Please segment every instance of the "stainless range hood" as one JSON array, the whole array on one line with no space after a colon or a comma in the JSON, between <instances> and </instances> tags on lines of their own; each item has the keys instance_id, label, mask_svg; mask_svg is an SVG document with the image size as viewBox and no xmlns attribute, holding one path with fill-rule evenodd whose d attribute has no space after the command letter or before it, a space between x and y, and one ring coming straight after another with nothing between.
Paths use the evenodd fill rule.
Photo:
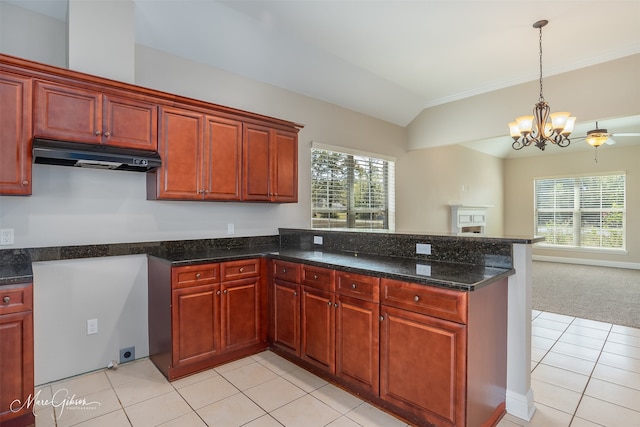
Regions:
<instances>
[{"instance_id":1,"label":"stainless range hood","mask_svg":"<svg viewBox=\"0 0 640 427\"><path fill-rule=\"evenodd\" d=\"M161 158L157 152L116 147L105 145L98 145L57 141L35 138L33 142L33 157L34 163L64 166L70 166L91 168L146 172L161 166Z\"/></svg>"}]
</instances>

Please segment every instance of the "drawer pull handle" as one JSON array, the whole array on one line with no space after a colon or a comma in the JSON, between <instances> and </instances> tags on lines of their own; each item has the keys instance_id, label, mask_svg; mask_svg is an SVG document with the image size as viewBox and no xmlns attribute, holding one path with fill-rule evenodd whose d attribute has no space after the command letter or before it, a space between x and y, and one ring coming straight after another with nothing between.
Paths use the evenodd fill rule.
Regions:
<instances>
[{"instance_id":1,"label":"drawer pull handle","mask_svg":"<svg viewBox=\"0 0 640 427\"><path fill-rule=\"evenodd\" d=\"M421 299L420 298L417 294L415 297L414 295L414 301L417 302Z\"/></svg>"},{"instance_id":2,"label":"drawer pull handle","mask_svg":"<svg viewBox=\"0 0 640 427\"><path fill-rule=\"evenodd\" d=\"M196 279L199 279L201 277L201 273L196 273L196 276L195 274Z\"/></svg>"},{"instance_id":3,"label":"drawer pull handle","mask_svg":"<svg viewBox=\"0 0 640 427\"><path fill-rule=\"evenodd\" d=\"M244 268L242 267L240 267L239 272L242 273L244 272Z\"/></svg>"},{"instance_id":4,"label":"drawer pull handle","mask_svg":"<svg viewBox=\"0 0 640 427\"><path fill-rule=\"evenodd\" d=\"M317 280L318 279L318 275L314 274L313 277L314 280Z\"/></svg>"},{"instance_id":5,"label":"drawer pull handle","mask_svg":"<svg viewBox=\"0 0 640 427\"><path fill-rule=\"evenodd\" d=\"M283 268L282 271L282 273L286 273L287 272L286 268Z\"/></svg>"},{"instance_id":6,"label":"drawer pull handle","mask_svg":"<svg viewBox=\"0 0 640 427\"><path fill-rule=\"evenodd\" d=\"M298 296L298 292L296 291L294 291L294 296Z\"/></svg>"},{"instance_id":7,"label":"drawer pull handle","mask_svg":"<svg viewBox=\"0 0 640 427\"><path fill-rule=\"evenodd\" d=\"M9 296L5 296L3 297L3 301L5 304L9 304L9 303L11 299Z\"/></svg>"},{"instance_id":8,"label":"drawer pull handle","mask_svg":"<svg viewBox=\"0 0 640 427\"><path fill-rule=\"evenodd\" d=\"M357 287L358 286L354 283L351 285L352 289L356 289Z\"/></svg>"}]
</instances>

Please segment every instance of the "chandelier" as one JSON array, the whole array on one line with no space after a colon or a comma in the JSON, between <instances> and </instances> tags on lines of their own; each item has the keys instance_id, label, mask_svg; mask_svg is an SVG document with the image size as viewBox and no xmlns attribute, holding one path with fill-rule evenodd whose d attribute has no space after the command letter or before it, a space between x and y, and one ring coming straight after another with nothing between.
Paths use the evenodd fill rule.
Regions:
<instances>
[{"instance_id":1,"label":"chandelier","mask_svg":"<svg viewBox=\"0 0 640 427\"><path fill-rule=\"evenodd\" d=\"M533 115L522 116L517 118L515 122L509 123L510 133L514 141L512 144L513 149L519 150L534 143L540 150L544 150L548 142L555 144L561 147L566 147L571 143L569 136L573 130L576 118L570 116L570 112L562 112L550 113L550 108L548 104L544 99L543 94L542 59L542 28L549 22L546 20L541 20L533 23L533 28L539 29L539 68L540 72L539 83L540 88L539 99L535 105L533 111Z\"/></svg>"}]
</instances>

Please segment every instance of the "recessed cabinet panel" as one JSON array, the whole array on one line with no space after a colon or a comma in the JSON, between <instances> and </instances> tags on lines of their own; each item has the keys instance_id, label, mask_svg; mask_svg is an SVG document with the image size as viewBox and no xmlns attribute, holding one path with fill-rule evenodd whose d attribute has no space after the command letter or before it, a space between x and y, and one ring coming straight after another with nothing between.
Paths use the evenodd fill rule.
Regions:
<instances>
[{"instance_id":1,"label":"recessed cabinet panel","mask_svg":"<svg viewBox=\"0 0 640 427\"><path fill-rule=\"evenodd\" d=\"M270 173L270 151L269 147L270 139L270 128L252 125L245 125L243 145L244 167L244 186L243 199L249 201L267 201L271 198Z\"/></svg>"},{"instance_id":2,"label":"recessed cabinet panel","mask_svg":"<svg viewBox=\"0 0 640 427\"><path fill-rule=\"evenodd\" d=\"M78 142L100 144L102 140L102 95L96 92L77 88L36 81L35 86L35 109L34 124L35 128L34 135L38 137Z\"/></svg>"},{"instance_id":3,"label":"recessed cabinet panel","mask_svg":"<svg viewBox=\"0 0 640 427\"><path fill-rule=\"evenodd\" d=\"M275 183L274 194L275 201L280 202L297 202L298 198L298 146L296 133L280 131L275 131L274 143L275 147L275 160L273 163L273 171Z\"/></svg>"},{"instance_id":4,"label":"recessed cabinet panel","mask_svg":"<svg viewBox=\"0 0 640 427\"><path fill-rule=\"evenodd\" d=\"M301 313L301 355L302 359L314 365L326 370L331 374L335 374L335 294L331 292L327 292L304 286L303 285L302 290Z\"/></svg>"},{"instance_id":5,"label":"recessed cabinet panel","mask_svg":"<svg viewBox=\"0 0 640 427\"><path fill-rule=\"evenodd\" d=\"M240 200L241 196L242 168L242 122L217 117L207 116L207 120L204 144L204 154L203 158L205 174L205 199L216 200Z\"/></svg>"},{"instance_id":6,"label":"recessed cabinet panel","mask_svg":"<svg viewBox=\"0 0 640 427\"><path fill-rule=\"evenodd\" d=\"M260 279L256 277L229 282L222 285L222 312L224 315L222 321L222 351L229 351L259 343L261 340L261 317Z\"/></svg>"},{"instance_id":7,"label":"recessed cabinet panel","mask_svg":"<svg viewBox=\"0 0 640 427\"><path fill-rule=\"evenodd\" d=\"M104 108L105 124L103 128L103 143L109 145L139 149L144 150L157 151L158 109L156 105L146 102L108 95L104 97Z\"/></svg>"},{"instance_id":8,"label":"recessed cabinet panel","mask_svg":"<svg viewBox=\"0 0 640 427\"><path fill-rule=\"evenodd\" d=\"M300 285L286 282L275 279L273 283L272 312L271 338L273 345L299 357L300 353Z\"/></svg>"},{"instance_id":9,"label":"recessed cabinet panel","mask_svg":"<svg viewBox=\"0 0 640 427\"><path fill-rule=\"evenodd\" d=\"M31 79L9 73L0 72L0 194L15 195L31 195L32 154L30 148L31 134L31 99L32 83Z\"/></svg>"}]
</instances>

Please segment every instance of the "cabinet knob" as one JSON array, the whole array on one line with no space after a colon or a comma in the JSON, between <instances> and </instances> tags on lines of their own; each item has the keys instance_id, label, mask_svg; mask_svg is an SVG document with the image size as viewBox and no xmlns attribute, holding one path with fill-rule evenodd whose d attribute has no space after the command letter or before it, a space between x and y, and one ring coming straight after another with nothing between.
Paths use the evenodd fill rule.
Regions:
<instances>
[{"instance_id":1,"label":"cabinet knob","mask_svg":"<svg viewBox=\"0 0 640 427\"><path fill-rule=\"evenodd\" d=\"M226 295L228 292L228 290L226 289L222 292Z\"/></svg>"},{"instance_id":2,"label":"cabinet knob","mask_svg":"<svg viewBox=\"0 0 640 427\"><path fill-rule=\"evenodd\" d=\"M414 301L417 302L421 299L420 298L417 294L415 297L414 295Z\"/></svg>"},{"instance_id":3,"label":"cabinet knob","mask_svg":"<svg viewBox=\"0 0 640 427\"><path fill-rule=\"evenodd\" d=\"M196 273L196 276L195 274L196 279L199 279L201 277L201 273Z\"/></svg>"},{"instance_id":4,"label":"cabinet knob","mask_svg":"<svg viewBox=\"0 0 640 427\"><path fill-rule=\"evenodd\" d=\"M314 274L313 277L314 280L317 280L318 279L318 275Z\"/></svg>"},{"instance_id":5,"label":"cabinet knob","mask_svg":"<svg viewBox=\"0 0 640 427\"><path fill-rule=\"evenodd\" d=\"M220 295L221 293L221 292L219 289L216 293L216 295Z\"/></svg>"},{"instance_id":6,"label":"cabinet knob","mask_svg":"<svg viewBox=\"0 0 640 427\"><path fill-rule=\"evenodd\" d=\"M240 273L243 273L244 272L244 268L242 266L239 270Z\"/></svg>"},{"instance_id":7,"label":"cabinet knob","mask_svg":"<svg viewBox=\"0 0 640 427\"><path fill-rule=\"evenodd\" d=\"M331 307L332 306L332 302L330 301L328 301L328 306Z\"/></svg>"},{"instance_id":8,"label":"cabinet knob","mask_svg":"<svg viewBox=\"0 0 640 427\"><path fill-rule=\"evenodd\" d=\"M384 321L384 316L380 316L379 319L380 321Z\"/></svg>"},{"instance_id":9,"label":"cabinet knob","mask_svg":"<svg viewBox=\"0 0 640 427\"><path fill-rule=\"evenodd\" d=\"M101 131L100 130L96 130L95 133L96 136L100 136L101 135Z\"/></svg>"},{"instance_id":10,"label":"cabinet knob","mask_svg":"<svg viewBox=\"0 0 640 427\"><path fill-rule=\"evenodd\" d=\"M11 298L8 296L4 296L3 298L3 302L6 304L8 304L10 302Z\"/></svg>"},{"instance_id":11,"label":"cabinet knob","mask_svg":"<svg viewBox=\"0 0 640 427\"><path fill-rule=\"evenodd\" d=\"M294 291L294 296L298 296L298 292L296 291Z\"/></svg>"},{"instance_id":12,"label":"cabinet knob","mask_svg":"<svg viewBox=\"0 0 640 427\"><path fill-rule=\"evenodd\" d=\"M283 268L282 271L282 273L286 273L287 272L286 268Z\"/></svg>"},{"instance_id":13,"label":"cabinet knob","mask_svg":"<svg viewBox=\"0 0 640 427\"><path fill-rule=\"evenodd\" d=\"M357 287L358 286L354 283L351 285L352 289L356 289Z\"/></svg>"},{"instance_id":14,"label":"cabinet knob","mask_svg":"<svg viewBox=\"0 0 640 427\"><path fill-rule=\"evenodd\" d=\"M337 309L338 305L337 303L336 303L334 303L334 307L336 307Z\"/></svg>"},{"instance_id":15,"label":"cabinet knob","mask_svg":"<svg viewBox=\"0 0 640 427\"><path fill-rule=\"evenodd\" d=\"M28 185L29 183L29 181L27 180L25 180L23 181L22 182L23 185Z\"/></svg>"},{"instance_id":16,"label":"cabinet knob","mask_svg":"<svg viewBox=\"0 0 640 427\"><path fill-rule=\"evenodd\" d=\"M107 139L108 138L110 137L110 132L105 132L104 135Z\"/></svg>"}]
</instances>

